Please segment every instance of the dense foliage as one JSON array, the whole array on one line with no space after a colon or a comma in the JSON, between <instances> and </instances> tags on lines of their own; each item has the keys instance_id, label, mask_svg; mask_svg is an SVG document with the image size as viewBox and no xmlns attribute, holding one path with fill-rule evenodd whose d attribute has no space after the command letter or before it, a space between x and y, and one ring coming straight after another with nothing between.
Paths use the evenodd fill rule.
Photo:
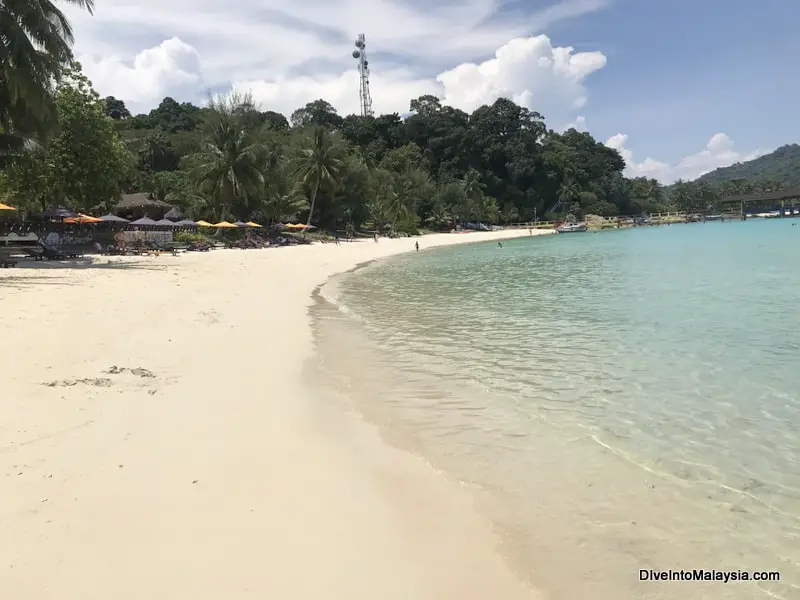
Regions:
<instances>
[{"instance_id":1,"label":"dense foliage","mask_svg":"<svg viewBox=\"0 0 800 600\"><path fill-rule=\"evenodd\" d=\"M121 98L99 98L71 58L69 25L51 0L16 0L6 3L16 20L0 20L0 29L8 43L0 51L0 140L0 200L33 212L47 205L66 205L82 211L107 211L122 193L145 191L178 207L190 217L276 220L301 219L329 229L379 228L411 231L420 226L445 229L460 221L513 222L555 218L568 214L626 215L673 210L713 210L721 197L747 188L774 189L780 182L749 184L735 182L719 188L703 181L663 187L653 179L623 177L624 162L617 151L574 129L559 133L548 129L542 115L502 98L469 114L444 104L431 95L410 100L408 117L388 113L376 117L342 116L322 98L297 109L289 117L255 106L250 97L236 94L213 99L204 107L167 98L147 114L132 115ZM91 10L91 0L70 0Z\"/></svg>"},{"instance_id":2,"label":"dense foliage","mask_svg":"<svg viewBox=\"0 0 800 600\"><path fill-rule=\"evenodd\" d=\"M800 186L800 144L789 144L781 147L771 153L749 161L717 169L702 176L700 181L716 184L737 180L750 181L757 179L768 179L784 186L795 187Z\"/></svg>"}]
</instances>

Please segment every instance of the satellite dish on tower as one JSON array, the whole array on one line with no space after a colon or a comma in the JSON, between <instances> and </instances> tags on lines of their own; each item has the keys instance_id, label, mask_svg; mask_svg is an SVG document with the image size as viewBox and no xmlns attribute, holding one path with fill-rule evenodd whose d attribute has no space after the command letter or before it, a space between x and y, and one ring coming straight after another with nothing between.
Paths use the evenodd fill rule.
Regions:
<instances>
[{"instance_id":1,"label":"satellite dish on tower","mask_svg":"<svg viewBox=\"0 0 800 600\"><path fill-rule=\"evenodd\" d=\"M358 35L354 43L355 48L352 52L352 57L358 60L359 78L359 92L361 111L362 117L373 116L371 96L369 86L369 64L366 54L366 45L364 33Z\"/></svg>"}]
</instances>

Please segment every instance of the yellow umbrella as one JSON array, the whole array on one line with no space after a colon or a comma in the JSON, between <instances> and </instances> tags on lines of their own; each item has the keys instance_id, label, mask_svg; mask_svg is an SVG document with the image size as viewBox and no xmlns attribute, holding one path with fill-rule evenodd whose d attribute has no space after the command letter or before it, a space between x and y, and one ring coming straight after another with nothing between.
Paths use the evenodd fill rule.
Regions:
<instances>
[{"instance_id":1,"label":"yellow umbrella","mask_svg":"<svg viewBox=\"0 0 800 600\"><path fill-rule=\"evenodd\" d=\"M68 218L64 219L63 223L70 224L87 224L101 223L104 221L102 219L88 215L80 214L76 217Z\"/></svg>"},{"instance_id":2,"label":"yellow umbrella","mask_svg":"<svg viewBox=\"0 0 800 600\"><path fill-rule=\"evenodd\" d=\"M15 211L18 210L14 207L7 205L3 203L0 203L0 210L11 211Z\"/></svg>"},{"instance_id":3,"label":"yellow umbrella","mask_svg":"<svg viewBox=\"0 0 800 600\"><path fill-rule=\"evenodd\" d=\"M222 221L213 225L212 226L212 227L221 228L234 228L238 229L238 227L232 223L226 221Z\"/></svg>"},{"instance_id":4,"label":"yellow umbrella","mask_svg":"<svg viewBox=\"0 0 800 600\"><path fill-rule=\"evenodd\" d=\"M196 225L202 227L212 227L215 226L206 221L202 220L196 222Z\"/></svg>"},{"instance_id":5,"label":"yellow umbrella","mask_svg":"<svg viewBox=\"0 0 800 600\"><path fill-rule=\"evenodd\" d=\"M246 224L251 227L256 228L263 228L263 226L259 224L252 221L248 221Z\"/></svg>"}]
</instances>

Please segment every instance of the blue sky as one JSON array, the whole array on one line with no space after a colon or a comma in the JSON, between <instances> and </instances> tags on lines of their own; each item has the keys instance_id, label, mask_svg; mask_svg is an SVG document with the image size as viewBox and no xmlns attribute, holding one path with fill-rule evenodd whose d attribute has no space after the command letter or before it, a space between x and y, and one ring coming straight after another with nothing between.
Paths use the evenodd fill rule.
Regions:
<instances>
[{"instance_id":1,"label":"blue sky","mask_svg":"<svg viewBox=\"0 0 800 600\"><path fill-rule=\"evenodd\" d=\"M649 154L671 163L706 144L711 135L720 131L729 135L743 153L800 141L797 112L800 99L800 31L800 3L789 0L762 0L756 3L739 0L673 0L665 1L617 0L608 8L573 20L557 23L546 31L556 45L573 45L578 50L601 50L608 58L608 65L588 79L589 101L583 111L593 135L603 140L622 130L629 135L628 147L639 158Z\"/></svg>"}]
</instances>

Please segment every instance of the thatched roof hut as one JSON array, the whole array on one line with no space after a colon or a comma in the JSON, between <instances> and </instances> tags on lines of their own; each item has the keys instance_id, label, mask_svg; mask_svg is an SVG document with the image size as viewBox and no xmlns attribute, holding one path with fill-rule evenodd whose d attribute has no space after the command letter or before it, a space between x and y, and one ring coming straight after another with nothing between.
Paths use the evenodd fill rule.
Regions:
<instances>
[{"instance_id":1,"label":"thatched roof hut","mask_svg":"<svg viewBox=\"0 0 800 600\"><path fill-rule=\"evenodd\" d=\"M118 215L127 217L144 216L162 218L166 212L173 208L172 205L154 198L153 194L143 193L123 194L120 201L115 207L114 213Z\"/></svg>"}]
</instances>

